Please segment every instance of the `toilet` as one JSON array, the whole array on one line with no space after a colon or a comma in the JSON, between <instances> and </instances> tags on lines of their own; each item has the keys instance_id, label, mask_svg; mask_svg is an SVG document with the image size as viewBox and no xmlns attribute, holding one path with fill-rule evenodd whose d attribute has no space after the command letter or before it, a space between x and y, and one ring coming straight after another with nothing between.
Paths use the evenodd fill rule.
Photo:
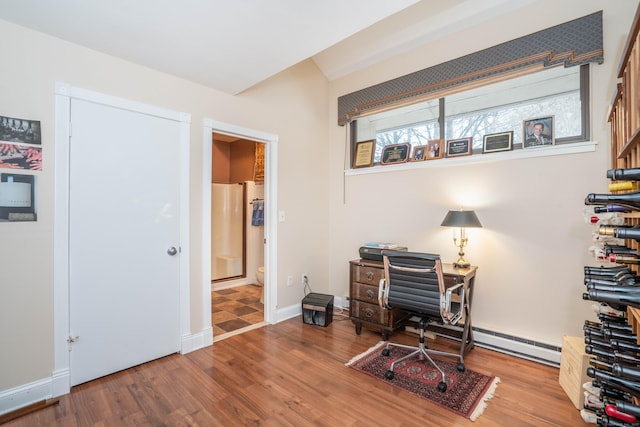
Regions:
<instances>
[{"instance_id":1,"label":"toilet","mask_svg":"<svg viewBox=\"0 0 640 427\"><path fill-rule=\"evenodd\" d=\"M258 283L259 286L263 287L263 288L260 300L261 303L264 303L263 298L264 300L264 266L260 266L257 271L256 274L256 279Z\"/></svg>"}]
</instances>

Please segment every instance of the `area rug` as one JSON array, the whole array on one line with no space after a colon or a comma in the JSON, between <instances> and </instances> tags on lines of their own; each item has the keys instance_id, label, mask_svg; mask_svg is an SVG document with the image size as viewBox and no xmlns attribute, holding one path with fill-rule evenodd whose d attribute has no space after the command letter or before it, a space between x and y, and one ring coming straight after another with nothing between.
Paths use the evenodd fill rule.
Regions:
<instances>
[{"instance_id":1,"label":"area rug","mask_svg":"<svg viewBox=\"0 0 640 427\"><path fill-rule=\"evenodd\" d=\"M428 362L422 362L415 357L394 366L394 380L386 380L385 374L393 361L412 351L396 347L391 347L389 356L382 356L381 351L387 343L382 341L373 347L349 361L346 365L350 367L414 394L473 421L477 419L483 412L487 405L487 401L492 398L500 379L494 376L487 376L466 368L465 372L458 372L457 363L445 361L440 358L436 360L439 366L445 373L447 389L444 393L437 390L437 386L441 377L439 372Z\"/></svg>"}]
</instances>

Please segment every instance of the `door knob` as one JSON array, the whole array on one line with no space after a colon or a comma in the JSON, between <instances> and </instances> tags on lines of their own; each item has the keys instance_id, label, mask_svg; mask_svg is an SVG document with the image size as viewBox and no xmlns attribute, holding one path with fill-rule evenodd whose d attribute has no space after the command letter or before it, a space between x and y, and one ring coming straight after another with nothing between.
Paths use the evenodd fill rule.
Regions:
<instances>
[{"instance_id":1,"label":"door knob","mask_svg":"<svg viewBox=\"0 0 640 427\"><path fill-rule=\"evenodd\" d=\"M171 256L175 256L178 252L178 250L173 246L172 246L167 249L167 254Z\"/></svg>"}]
</instances>

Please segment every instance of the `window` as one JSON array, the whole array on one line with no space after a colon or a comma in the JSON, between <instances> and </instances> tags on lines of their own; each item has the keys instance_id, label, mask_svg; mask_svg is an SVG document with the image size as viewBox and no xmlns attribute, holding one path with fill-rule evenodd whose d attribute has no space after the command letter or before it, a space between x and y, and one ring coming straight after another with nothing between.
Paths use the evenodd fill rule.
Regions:
<instances>
[{"instance_id":1,"label":"window","mask_svg":"<svg viewBox=\"0 0 640 427\"><path fill-rule=\"evenodd\" d=\"M523 121L539 117L554 116L555 144L584 141L588 140L588 65L568 68L558 67L456 93L445 97L398 108L360 118L355 121L355 133L353 142L373 139L377 140L373 163L378 164L383 147L392 144L408 142L413 146L426 144L428 140L437 139L447 140L473 137L473 153L481 153L484 135L512 131L514 149L522 148Z\"/></svg>"}]
</instances>

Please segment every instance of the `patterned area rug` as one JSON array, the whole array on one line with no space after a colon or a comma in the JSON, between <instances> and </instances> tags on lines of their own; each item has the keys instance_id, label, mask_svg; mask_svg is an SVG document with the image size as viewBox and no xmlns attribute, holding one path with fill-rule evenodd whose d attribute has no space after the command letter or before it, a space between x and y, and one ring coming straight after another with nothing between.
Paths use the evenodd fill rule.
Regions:
<instances>
[{"instance_id":1,"label":"patterned area rug","mask_svg":"<svg viewBox=\"0 0 640 427\"><path fill-rule=\"evenodd\" d=\"M483 412L487 404L487 400L491 399L500 380L498 377L487 376L468 369L464 373L457 370L457 363L445 361L439 357L436 361L445 374L448 389L443 393L436 389L441 377L439 373L428 361L425 363L413 358L396 365L394 369L395 376L393 380L386 380L385 374L393 361L411 352L394 346L390 350L390 355L386 357L380 354L387 342L380 342L373 347L349 361L346 365L360 371L433 402L438 405L471 420L477 419Z\"/></svg>"}]
</instances>

